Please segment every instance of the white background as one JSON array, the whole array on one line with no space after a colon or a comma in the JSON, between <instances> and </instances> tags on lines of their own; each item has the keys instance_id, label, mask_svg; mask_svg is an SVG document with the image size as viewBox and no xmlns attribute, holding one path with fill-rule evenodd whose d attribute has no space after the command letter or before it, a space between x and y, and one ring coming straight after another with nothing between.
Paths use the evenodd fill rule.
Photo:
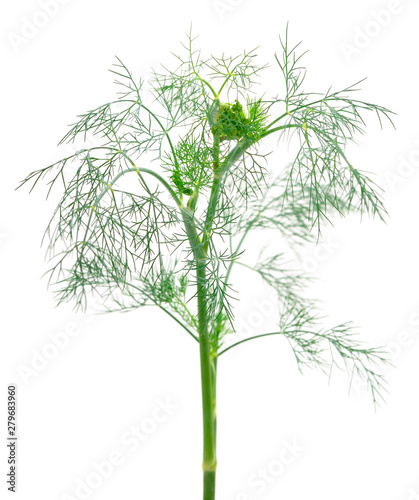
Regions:
<instances>
[{"instance_id":1,"label":"white background","mask_svg":"<svg viewBox=\"0 0 419 500\"><path fill-rule=\"evenodd\" d=\"M0 400L5 411L6 385L18 383L19 411L19 480L17 498L24 500L62 500L72 498L116 499L201 498L201 413L198 350L194 342L163 314L153 310L97 317L76 315L68 305L57 309L40 276L46 269L39 240L53 206L45 202L43 189L31 195L13 189L28 172L47 165L62 155L55 147L76 115L109 100L115 90L109 69L117 54L137 76L147 76L150 67L170 60L168 50L177 51L191 22L205 54L233 54L259 45L260 63L273 62L273 53L280 50L278 37L289 20L291 40L303 40L309 72L307 91L326 91L331 83L336 90L368 76L361 96L396 111L397 132L387 125L383 131L371 120L359 148L350 150L359 168L375 172L391 216L388 224L355 218L335 223L317 249L308 247L305 263L322 282L313 289L313 295L324 301L332 321L355 320L366 342L376 345L390 344L394 366L386 371L390 391L385 405L375 412L363 387L354 388L348 398L348 380L338 372L328 385L326 377L312 371L301 377L286 343L272 337L244 345L219 360L219 395L218 500L280 499L365 500L417 500L419 496L419 313L418 282L419 148L417 51L419 39L417 1L310 1L280 2L256 0L113 2L101 0L52 2L47 15L39 0L22 0L18 2L2 2L1 157L2 170L0 231L2 332ZM135 424L150 424L158 400L169 400L178 408L134 451L120 440ZM238 310L244 325L251 323L268 292L250 274L240 280L249 293ZM104 462L119 449L122 462L90 494L76 495L77 483L94 480L94 463ZM23 367L29 368L61 331L69 343L28 377L22 376ZM5 477L6 423L3 417L1 457L2 461L1 496L7 494ZM273 472L280 460L289 462L276 477L269 473L255 485L255 475ZM280 151L269 166L278 170L284 166ZM283 450L294 443L299 448L294 457ZM281 83L279 73L274 73L279 90Z\"/></svg>"}]
</instances>

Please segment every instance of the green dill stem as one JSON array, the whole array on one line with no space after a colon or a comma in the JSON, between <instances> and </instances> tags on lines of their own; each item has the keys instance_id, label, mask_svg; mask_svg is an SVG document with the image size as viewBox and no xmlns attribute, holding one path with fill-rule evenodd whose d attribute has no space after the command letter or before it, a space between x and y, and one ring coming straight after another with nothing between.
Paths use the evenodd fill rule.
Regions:
<instances>
[{"instance_id":1,"label":"green dill stem","mask_svg":"<svg viewBox=\"0 0 419 500\"><path fill-rule=\"evenodd\" d=\"M193 218L193 213L188 207L182 206L181 211L186 231L193 253L196 265L198 313L198 327L200 351L201 381L203 417L203 462L204 484L204 500L215 500L215 494L216 460L215 443L216 439L215 434L215 398L214 385L215 383L213 358L211 356L208 323L207 294L206 259L206 255L196 229Z\"/></svg>"},{"instance_id":2,"label":"green dill stem","mask_svg":"<svg viewBox=\"0 0 419 500\"><path fill-rule=\"evenodd\" d=\"M201 380L203 418L203 462L204 484L204 500L215 500L215 494L216 460L215 443L215 395L214 388L215 378L213 373L214 365L211 355L208 325L207 290L206 263L206 254L204 250L203 245L198 235L194 220L193 212L188 207L182 206L180 207L186 231L194 257L196 267L197 287L198 317L198 326L200 353Z\"/></svg>"},{"instance_id":3,"label":"green dill stem","mask_svg":"<svg viewBox=\"0 0 419 500\"><path fill-rule=\"evenodd\" d=\"M218 354L214 353L212 357L212 380L213 402L213 408L214 440L214 445L215 453L216 455L217 435L217 408L216 404L217 384L217 372Z\"/></svg>"},{"instance_id":4,"label":"green dill stem","mask_svg":"<svg viewBox=\"0 0 419 500\"><path fill-rule=\"evenodd\" d=\"M200 348L201 378L203 413L204 439L204 458L203 462L204 478L204 500L215 500L216 472L216 375L217 367L216 356L212 355L210 348L208 325L206 264L208 246L211 235L213 220L216 212L222 180L224 175L240 157L251 144L250 140L241 140L233 149L220 166L219 159L219 140L215 137L213 150L214 156L214 178L205 223L204 233L201 242L198 236L191 235L198 244L198 248L194 244L197 269L198 305L198 315Z\"/></svg>"},{"instance_id":5,"label":"green dill stem","mask_svg":"<svg viewBox=\"0 0 419 500\"><path fill-rule=\"evenodd\" d=\"M198 305L199 337L200 341L201 386L202 390L203 424L203 448L204 500L215 500L216 461L215 432L215 399L213 365L210 349L208 322L206 281L206 274L205 261L199 261L197 269Z\"/></svg>"},{"instance_id":6,"label":"green dill stem","mask_svg":"<svg viewBox=\"0 0 419 500\"><path fill-rule=\"evenodd\" d=\"M220 166L219 159L219 140L215 137L214 144L214 176L210 199L207 212L204 233L201 241L198 235L193 219L193 212L187 207L182 206L181 210L186 230L194 256L196 266L198 313L198 327L200 350L201 380L203 416L203 460L204 500L215 500L216 473L216 378L217 364L216 359L211 352L208 324L207 291L207 281L206 270L207 252L212 229L212 225L218 202L221 184L223 176L240 157L246 148L250 145L250 141L243 141L236 146Z\"/></svg>"}]
</instances>

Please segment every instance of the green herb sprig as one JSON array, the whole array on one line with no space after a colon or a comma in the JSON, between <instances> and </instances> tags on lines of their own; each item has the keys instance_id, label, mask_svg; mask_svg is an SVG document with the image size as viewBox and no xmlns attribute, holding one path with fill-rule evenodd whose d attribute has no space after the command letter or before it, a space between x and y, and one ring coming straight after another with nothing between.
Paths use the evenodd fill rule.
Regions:
<instances>
[{"instance_id":1,"label":"green herb sprig","mask_svg":"<svg viewBox=\"0 0 419 500\"><path fill-rule=\"evenodd\" d=\"M289 45L288 28L274 61L282 75L283 93L270 99L252 94L267 65L257 65L255 50L232 57L205 57L195 47L195 39L190 32L174 70L164 68L154 72L150 93L119 59L112 70L120 90L117 99L81 114L60 143L94 137L96 146L82 149L45 168L30 173L21 183L34 186L47 178L48 194L54 189L63 193L44 234L50 266L49 279L59 303L70 301L82 309L94 293L102 297L107 311L128 311L152 304L163 310L199 344L201 371L204 439L204 500L215 499L216 453L216 386L218 358L243 343L269 336L280 336L288 340L299 368L314 367L329 373L335 365L347 370L351 379L357 375L367 382L375 405L380 403L386 386L380 369L387 360L384 349L364 347L350 322L325 329L315 301L307 299L305 291L309 278L290 264L297 261L298 247L316 239L333 214L344 216L352 212L386 218L380 191L371 178L348 158L345 147L365 130L364 116L369 113L391 122L391 110L356 98L358 84L326 93L309 93L303 89L306 71L302 66L299 45ZM234 266L246 266L275 292L278 303L277 329L232 343L227 341L235 331L234 301L239 297L231 279ZM274 229L290 244L261 257L257 263L248 262L244 250L249 234ZM287 139L296 151L291 165L269 169L264 139L273 135Z\"/></svg>"}]
</instances>

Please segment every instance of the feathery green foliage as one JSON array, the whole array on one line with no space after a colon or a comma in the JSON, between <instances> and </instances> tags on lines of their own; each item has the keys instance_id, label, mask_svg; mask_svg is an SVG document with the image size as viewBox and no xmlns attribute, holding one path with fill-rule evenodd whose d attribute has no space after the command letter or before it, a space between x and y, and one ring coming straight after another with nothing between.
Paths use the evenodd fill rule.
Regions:
<instances>
[{"instance_id":1,"label":"feathery green foliage","mask_svg":"<svg viewBox=\"0 0 419 500\"><path fill-rule=\"evenodd\" d=\"M22 184L34 185L47 178L48 194L53 188L63 193L46 230L50 263L49 278L60 302L71 301L83 308L93 292L102 295L108 310L129 310L155 304L169 315L200 343L203 389L205 436L204 468L210 491L215 468L215 375L218 357L239 344L267 335L281 335L289 341L299 368L314 367L329 371L334 365L343 366L350 372L365 379L377 405L385 387L379 366L386 361L383 350L363 347L355 337L354 328L348 323L324 330L314 303L304 295L308 277L294 266L296 248L317 238L333 212L344 215L353 211L384 218L386 214L378 187L345 154L347 144L365 131L364 115L371 113L391 122L391 112L384 107L356 99L357 85L324 93L307 93L303 88L306 71L302 66L299 45L289 46L288 30L274 61L283 77L284 94L270 99L252 94L266 66L258 65L255 50L232 57L204 57L189 33L182 55L176 56L176 68L155 71L149 90L119 59L112 70L120 90L117 99L81 115L61 142L92 139L96 145L79 151L45 168L29 174ZM230 279L234 265L250 267L276 293L279 309L278 332L262 333L228 346L226 339L235 332L234 302L239 297ZM287 243L282 251L263 257L252 267L243 254L246 238L254 231L277 230ZM269 172L263 138L273 135L287 138L295 148L295 157L291 164Z\"/></svg>"}]
</instances>

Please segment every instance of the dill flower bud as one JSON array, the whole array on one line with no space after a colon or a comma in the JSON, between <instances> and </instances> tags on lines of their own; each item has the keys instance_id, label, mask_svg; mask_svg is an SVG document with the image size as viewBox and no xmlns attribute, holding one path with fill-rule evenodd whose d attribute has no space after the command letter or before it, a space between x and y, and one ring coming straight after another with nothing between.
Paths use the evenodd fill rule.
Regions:
<instances>
[{"instance_id":1,"label":"dill flower bud","mask_svg":"<svg viewBox=\"0 0 419 500\"><path fill-rule=\"evenodd\" d=\"M240 140L245 134L246 129L251 121L244 115L243 107L239 101L235 100L234 104L226 103L221 104L217 98L212 108L209 117L209 121L213 134L219 137L220 141L225 140Z\"/></svg>"}]
</instances>

